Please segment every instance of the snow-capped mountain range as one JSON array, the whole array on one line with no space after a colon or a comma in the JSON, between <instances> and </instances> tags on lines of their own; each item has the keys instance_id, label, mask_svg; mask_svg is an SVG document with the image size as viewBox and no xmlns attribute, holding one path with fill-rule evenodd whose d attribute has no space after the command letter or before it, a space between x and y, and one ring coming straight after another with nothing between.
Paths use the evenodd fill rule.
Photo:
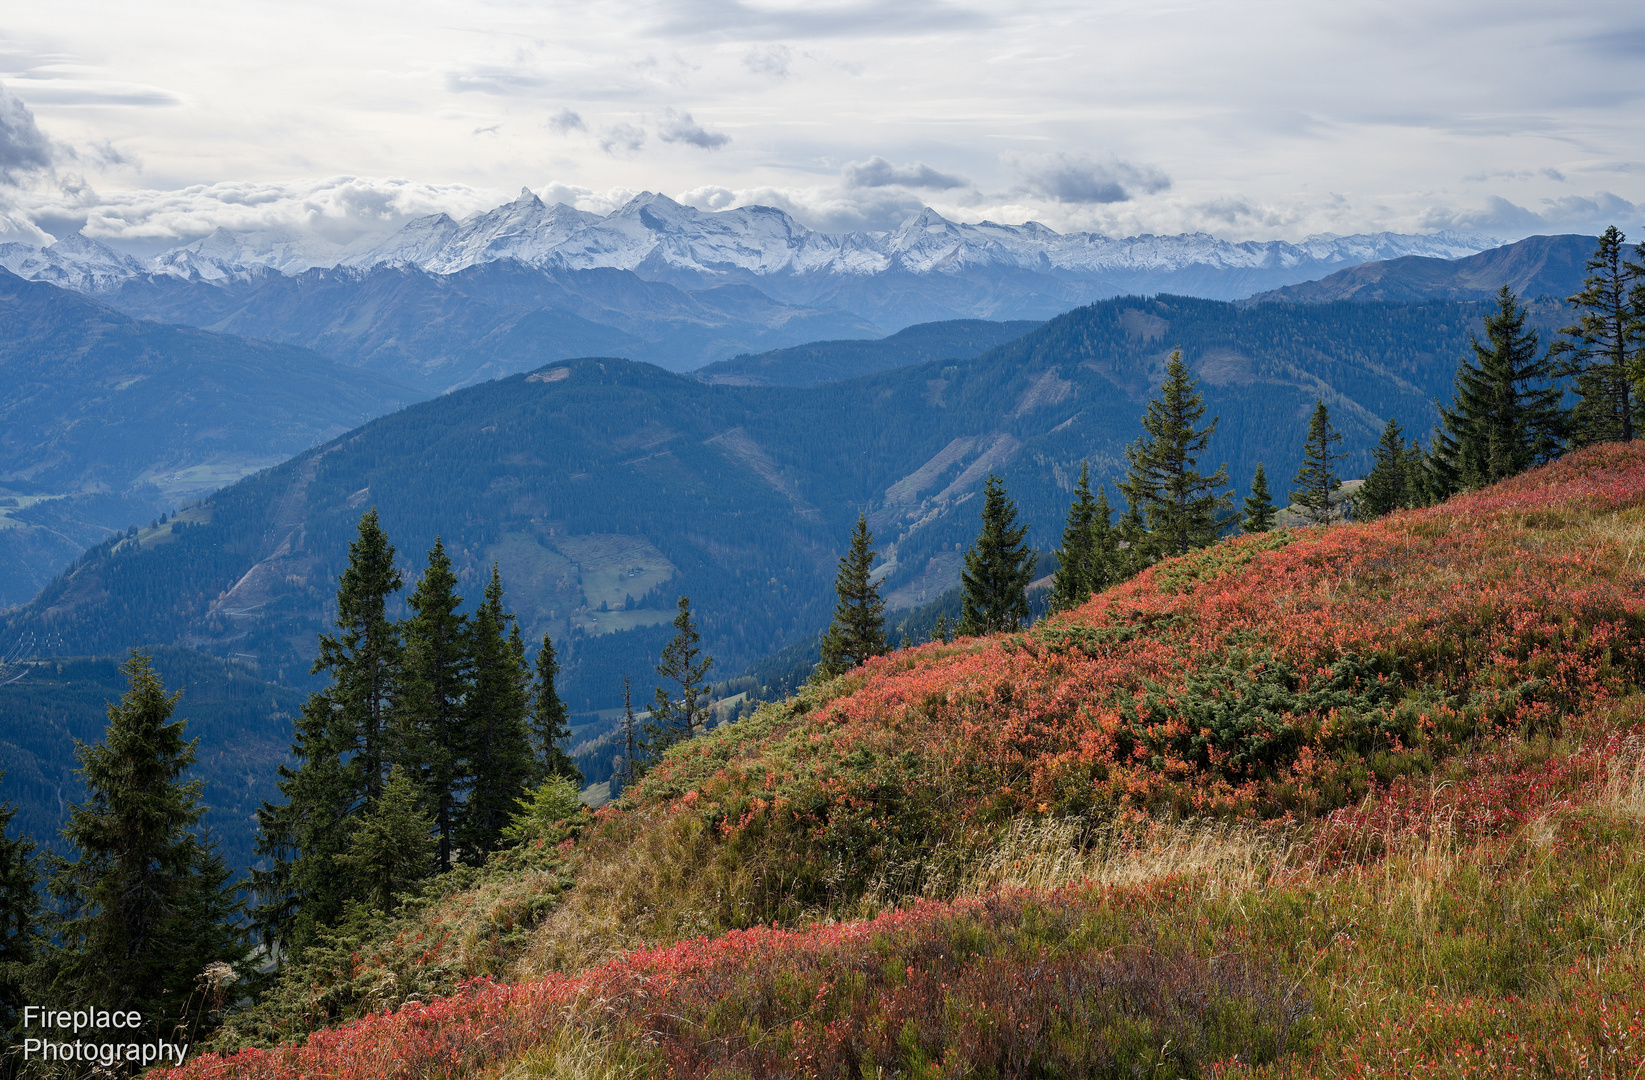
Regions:
<instances>
[{"instance_id":1,"label":"snow-capped mountain range","mask_svg":"<svg viewBox=\"0 0 1645 1080\"><path fill-rule=\"evenodd\" d=\"M622 269L648 279L701 287L729 281L775 285L777 294L793 293L780 279L861 281L889 274L956 276L978 271L1024 272L1073 282L1100 280L1118 290L1188 276L1205 287L1180 291L1227 297L1217 278L1267 286L1309 280L1346 266L1411 254L1456 259L1500 244L1491 238L1450 233L1319 236L1300 241L1232 242L1201 233L1115 238L1093 233L1059 233L1036 222L1019 225L951 222L927 207L888 232L825 233L807 228L780 209L758 205L708 213L647 192L606 216L544 202L525 189L516 200L460 222L442 213L414 220L389 237L343 246L291 231L217 232L144 261L77 234L44 248L15 243L0 245L0 265L17 275L96 295L145 274L222 283L271 270L288 275L318 268L411 268L442 275L505 259L543 270Z\"/></svg>"}]
</instances>

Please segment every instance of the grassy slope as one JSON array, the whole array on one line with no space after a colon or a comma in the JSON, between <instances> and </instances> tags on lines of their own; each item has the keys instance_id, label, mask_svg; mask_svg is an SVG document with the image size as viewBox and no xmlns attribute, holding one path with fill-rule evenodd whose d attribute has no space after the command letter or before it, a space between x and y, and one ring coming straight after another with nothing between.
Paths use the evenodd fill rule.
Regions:
<instances>
[{"instance_id":1,"label":"grassy slope","mask_svg":"<svg viewBox=\"0 0 1645 1080\"><path fill-rule=\"evenodd\" d=\"M1645 1066L1645 993L1637 928L1645 922L1645 566L1645 447L1600 447L1471 497L1370 524L1237 540L1161 567L1028 634L928 646L892 656L712 734L672 756L565 854L577 883L497 975L450 999L370 1017L294 1047L196 1063L187 1076L874 1075L1092 1075L1257 1072L1263 1075L1632 1075Z\"/></svg>"}]
</instances>

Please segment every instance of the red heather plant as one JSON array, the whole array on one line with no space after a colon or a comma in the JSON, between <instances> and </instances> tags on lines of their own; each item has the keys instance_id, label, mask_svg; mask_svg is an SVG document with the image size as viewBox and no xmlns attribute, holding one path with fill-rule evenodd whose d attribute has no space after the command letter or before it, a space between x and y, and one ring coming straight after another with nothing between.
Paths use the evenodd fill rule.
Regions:
<instances>
[{"instance_id":1,"label":"red heather plant","mask_svg":"<svg viewBox=\"0 0 1645 1080\"><path fill-rule=\"evenodd\" d=\"M346 1028L314 1034L306 1045L244 1051L231 1059L207 1058L157 1075L173 1080L284 1080L321 1075L339 1080L474 1076L500 1062L566 1045L569 1036L593 1040L608 1068L619 1060L638 1073L691 1079L711 1077L1014 1076L1192 1076L1208 1060L1272 1061L1285 1052L1308 1008L1306 996L1271 960L1231 950L1207 956L1139 916L1113 926L1088 923L1101 894L1066 893L1040 898L1019 894L953 904L927 902L862 923L791 931L756 929L636 953L580 975L511 986L472 982L455 998L368 1017Z\"/></svg>"}]
</instances>

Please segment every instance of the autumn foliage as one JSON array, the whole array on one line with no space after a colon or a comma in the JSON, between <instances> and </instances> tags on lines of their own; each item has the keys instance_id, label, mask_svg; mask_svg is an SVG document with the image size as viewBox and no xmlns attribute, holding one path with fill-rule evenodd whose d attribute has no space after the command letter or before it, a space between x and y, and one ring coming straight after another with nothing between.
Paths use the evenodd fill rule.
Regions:
<instances>
[{"instance_id":1,"label":"autumn foliage","mask_svg":"<svg viewBox=\"0 0 1645 1080\"><path fill-rule=\"evenodd\" d=\"M1360 524L1241 537L1171 561L1027 632L899 651L675 750L567 856L580 881L565 908L615 902L620 875L644 885L624 915L685 906L710 936L645 948L579 970L515 967L516 983L469 982L456 996L376 1014L294 1045L193 1062L175 1077L746 1076L1637 1075L1645 1066L1645 739L1645 448L1612 443L1438 507ZM677 865L639 864L632 854L663 833L679 838ZM1059 844L1054 873L1027 873L1045 846L1005 850L1036 829Z\"/></svg>"}]
</instances>

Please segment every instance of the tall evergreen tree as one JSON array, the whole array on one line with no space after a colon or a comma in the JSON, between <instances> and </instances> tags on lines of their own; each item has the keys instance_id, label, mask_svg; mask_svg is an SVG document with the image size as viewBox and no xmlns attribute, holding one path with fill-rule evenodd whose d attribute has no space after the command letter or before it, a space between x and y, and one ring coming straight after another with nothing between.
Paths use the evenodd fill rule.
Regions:
<instances>
[{"instance_id":1,"label":"tall evergreen tree","mask_svg":"<svg viewBox=\"0 0 1645 1080\"><path fill-rule=\"evenodd\" d=\"M1268 531L1273 528L1277 513L1277 509L1272 502L1263 464L1258 461L1253 475L1250 493L1243 502L1243 513L1240 525L1246 533L1259 533Z\"/></svg>"},{"instance_id":2,"label":"tall evergreen tree","mask_svg":"<svg viewBox=\"0 0 1645 1080\"><path fill-rule=\"evenodd\" d=\"M205 810L198 803L202 782L182 778L195 759L195 742L184 740L185 720L171 721L180 693L167 693L145 654L134 651L122 669L130 682L126 694L108 709L109 724L102 744L76 744L86 801L73 807L62 835L75 850L75 858L61 862L48 887L65 909L57 934L62 946L49 961L53 1000L59 1005L86 1004L140 1012L150 1034L168 1033L179 1022L196 977L211 963L238 963L245 952L236 924L239 912L224 864L196 831Z\"/></svg>"},{"instance_id":3,"label":"tall evergreen tree","mask_svg":"<svg viewBox=\"0 0 1645 1080\"><path fill-rule=\"evenodd\" d=\"M1055 552L1058 563L1051 585L1050 607L1053 612L1069 610L1082 604L1100 587L1099 583L1105 576L1105 568L1097 567L1096 538L1096 522L1097 506L1091 495L1087 463L1082 462L1081 472L1069 510L1062 538L1062 546Z\"/></svg>"},{"instance_id":4,"label":"tall evergreen tree","mask_svg":"<svg viewBox=\"0 0 1645 1080\"><path fill-rule=\"evenodd\" d=\"M1126 513L1122 515L1116 529L1120 547L1114 563L1118 567L1117 580L1124 580L1137 575L1154 563L1158 557L1158 552L1140 509L1134 505L1128 505Z\"/></svg>"},{"instance_id":5,"label":"tall evergreen tree","mask_svg":"<svg viewBox=\"0 0 1645 1080\"><path fill-rule=\"evenodd\" d=\"M338 869L352 884L351 892L372 908L392 913L397 905L396 896L405 893L432 873L436 851L433 817L422 807L422 795L417 784L398 766L394 767L379 798L357 819L345 850L334 858Z\"/></svg>"},{"instance_id":6,"label":"tall evergreen tree","mask_svg":"<svg viewBox=\"0 0 1645 1080\"><path fill-rule=\"evenodd\" d=\"M458 813L456 835L463 855L478 862L501 845L502 835L522 796L534 786L536 768L528 722L530 672L525 663L523 643L513 615L504 610L500 569L494 564L483 602L471 620L468 635L471 682L462 704L461 747L467 796Z\"/></svg>"},{"instance_id":7,"label":"tall evergreen tree","mask_svg":"<svg viewBox=\"0 0 1645 1080\"><path fill-rule=\"evenodd\" d=\"M1574 376L1578 401L1572 418L1573 436L1578 446L1610 441L1628 441L1635 437L1637 404L1635 382L1641 377L1641 357L1645 350L1645 291L1636 291L1636 283L1645 280L1645 268L1626 259L1624 234L1613 226L1606 230L1585 267L1588 273L1582 290L1567 299L1579 310L1577 321L1559 332L1567 338L1552 349L1560 361L1559 374Z\"/></svg>"},{"instance_id":8,"label":"tall evergreen tree","mask_svg":"<svg viewBox=\"0 0 1645 1080\"><path fill-rule=\"evenodd\" d=\"M815 671L820 678L830 678L856 667L871 657L888 652L885 632L884 605L872 576L872 565L875 554L865 516L860 514L847 553L839 560L835 585L837 601L834 617L821 642L821 659Z\"/></svg>"},{"instance_id":9,"label":"tall evergreen tree","mask_svg":"<svg viewBox=\"0 0 1645 1080\"><path fill-rule=\"evenodd\" d=\"M457 811L464 787L463 736L464 700L472 683L467 618L457 610L463 599L454 592L458 581L439 537L428 555L428 565L407 603L412 615L402 624L404 658L395 700L396 717L401 743L401 760L413 769L425 790L428 805L434 813L438 837L437 864L440 870L449 870L454 862Z\"/></svg>"},{"instance_id":10,"label":"tall evergreen tree","mask_svg":"<svg viewBox=\"0 0 1645 1080\"><path fill-rule=\"evenodd\" d=\"M316 926L331 924L340 915L346 898L343 882L334 871L334 859L347 842L349 817L379 792L394 749L389 714L401 646L397 627L386 616L387 599L403 585L394 563L395 552L381 528L375 509L362 514L338 588L335 633L321 635L313 674L330 674L328 687L310 696L296 722L292 750L298 768L280 767L279 787L287 802L281 805L265 804L259 811L258 852L269 860L270 869L253 874L253 888L262 900L253 917L267 946L302 947Z\"/></svg>"},{"instance_id":11,"label":"tall evergreen tree","mask_svg":"<svg viewBox=\"0 0 1645 1080\"><path fill-rule=\"evenodd\" d=\"M666 645L656 670L672 688L665 685L656 689L650 722L646 726L646 746L648 755L654 759L675 744L688 741L705 728L708 719L709 691L703 680L713 664L713 657L700 657L700 636L692 620L688 597L680 596L678 603L678 613L673 623L677 635Z\"/></svg>"},{"instance_id":12,"label":"tall evergreen tree","mask_svg":"<svg viewBox=\"0 0 1645 1080\"><path fill-rule=\"evenodd\" d=\"M1562 391L1552 380L1552 363L1548 357L1538 357L1538 334L1525 328L1526 313L1506 285L1498 292L1498 310L1484 319L1488 345L1469 335L1474 361L1464 358L1459 366L1452 406L1440 409L1441 421L1435 444L1436 455L1445 459L1440 472L1453 487L1471 489L1493 483L1557 456L1566 435L1566 417L1561 405Z\"/></svg>"},{"instance_id":13,"label":"tall evergreen tree","mask_svg":"<svg viewBox=\"0 0 1645 1080\"><path fill-rule=\"evenodd\" d=\"M1310 421L1309 430L1305 441L1303 462L1294 481L1296 487L1291 493L1291 503L1299 508L1311 525L1325 525L1334 519L1337 503L1336 494L1341 485L1335 467L1346 455L1332 451L1342 437L1331 425L1327 408L1320 399Z\"/></svg>"},{"instance_id":14,"label":"tall evergreen tree","mask_svg":"<svg viewBox=\"0 0 1645 1080\"><path fill-rule=\"evenodd\" d=\"M29 971L45 941L42 935L38 859L34 843L26 837L10 835L15 808L9 804L0 804L0 1055L10 1055L13 1044L21 1037L22 1009L33 1000L29 990ZM9 1075L4 1057L0 1057L0 1076Z\"/></svg>"},{"instance_id":15,"label":"tall evergreen tree","mask_svg":"<svg viewBox=\"0 0 1645 1080\"><path fill-rule=\"evenodd\" d=\"M1103 591L1115 584L1121 579L1120 550L1120 531L1113 523L1113 513L1104 487L1098 488L1092 513L1091 542L1090 582L1093 593Z\"/></svg>"},{"instance_id":16,"label":"tall evergreen tree","mask_svg":"<svg viewBox=\"0 0 1645 1080\"><path fill-rule=\"evenodd\" d=\"M1373 520L1410 505L1411 482L1407 472L1410 457L1398 422L1390 418L1374 452L1374 466L1350 502L1357 520Z\"/></svg>"},{"instance_id":17,"label":"tall evergreen tree","mask_svg":"<svg viewBox=\"0 0 1645 1080\"><path fill-rule=\"evenodd\" d=\"M613 798L617 797L639 778L643 770L639 732L633 708L630 677L625 674L623 678L623 717L619 725L618 735L620 748L614 770Z\"/></svg>"},{"instance_id":18,"label":"tall evergreen tree","mask_svg":"<svg viewBox=\"0 0 1645 1080\"><path fill-rule=\"evenodd\" d=\"M1217 491L1228 484L1226 465L1207 477L1197 471L1198 458L1216 429L1218 417L1201 427L1206 410L1196 384L1178 350L1171 354L1160 396L1150 401L1142 421L1145 434L1125 450L1130 466L1127 479L1119 485L1129 504L1143 514L1158 550L1165 555L1178 555L1215 541L1219 528L1219 513L1232 507L1230 493Z\"/></svg>"},{"instance_id":19,"label":"tall evergreen tree","mask_svg":"<svg viewBox=\"0 0 1645 1080\"><path fill-rule=\"evenodd\" d=\"M535 663L536 678L532 696L531 724L537 759L539 780L556 775L568 777L581 787L584 777L564 748L564 743L571 736L567 708L558 693L556 684L559 668L556 651L550 636L545 632Z\"/></svg>"},{"instance_id":20,"label":"tall evergreen tree","mask_svg":"<svg viewBox=\"0 0 1645 1080\"><path fill-rule=\"evenodd\" d=\"M1030 618L1025 594L1038 560L1025 541L1028 525L1017 526L1017 509L1000 479L991 474L986 480L979 536L965 555L965 566L962 572L962 601L960 633L971 636L1016 631Z\"/></svg>"}]
</instances>

